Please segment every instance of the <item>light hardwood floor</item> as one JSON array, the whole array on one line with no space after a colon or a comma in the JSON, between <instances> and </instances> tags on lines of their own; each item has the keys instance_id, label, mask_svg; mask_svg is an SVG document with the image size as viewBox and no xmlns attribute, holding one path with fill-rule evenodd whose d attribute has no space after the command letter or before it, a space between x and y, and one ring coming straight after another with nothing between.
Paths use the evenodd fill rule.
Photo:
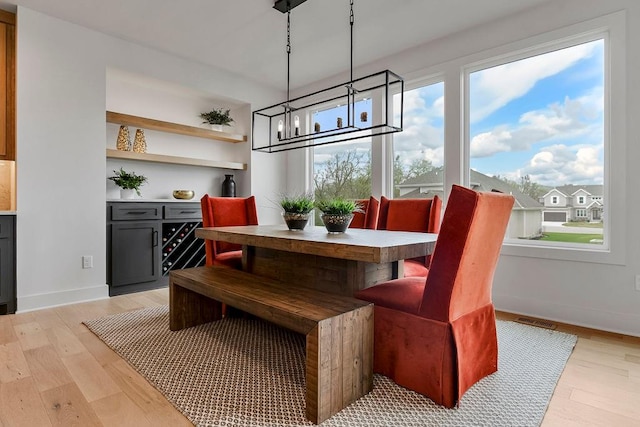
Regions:
<instances>
[{"instance_id":1,"label":"light hardwood floor","mask_svg":"<svg viewBox=\"0 0 640 427\"><path fill-rule=\"evenodd\" d=\"M168 288L116 297L104 300L0 317L0 426L94 426L182 426L192 425L163 396L83 325L82 321L110 314L168 303ZM557 329L579 335L579 340L561 377L546 414L543 426L640 426L640 339L560 324ZM518 316L500 312L499 318L509 320Z\"/></svg>"}]
</instances>

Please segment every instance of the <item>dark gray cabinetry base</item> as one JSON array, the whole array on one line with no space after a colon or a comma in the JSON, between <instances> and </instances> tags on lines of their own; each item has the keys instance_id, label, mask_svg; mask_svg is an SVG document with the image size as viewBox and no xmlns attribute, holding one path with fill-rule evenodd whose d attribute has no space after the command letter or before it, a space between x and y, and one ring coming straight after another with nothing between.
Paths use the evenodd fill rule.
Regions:
<instances>
[{"instance_id":1,"label":"dark gray cabinetry base","mask_svg":"<svg viewBox=\"0 0 640 427\"><path fill-rule=\"evenodd\" d=\"M203 240L195 238L194 229L201 226L200 203L111 202L107 202L107 281L111 296L168 286L168 274L172 269L192 267L204 265L205 257Z\"/></svg>"},{"instance_id":2,"label":"dark gray cabinetry base","mask_svg":"<svg viewBox=\"0 0 640 427\"><path fill-rule=\"evenodd\" d=\"M8 215L6 216L0 216L0 314L6 314L15 313L17 305L16 296L15 236L15 215Z\"/></svg>"}]
</instances>

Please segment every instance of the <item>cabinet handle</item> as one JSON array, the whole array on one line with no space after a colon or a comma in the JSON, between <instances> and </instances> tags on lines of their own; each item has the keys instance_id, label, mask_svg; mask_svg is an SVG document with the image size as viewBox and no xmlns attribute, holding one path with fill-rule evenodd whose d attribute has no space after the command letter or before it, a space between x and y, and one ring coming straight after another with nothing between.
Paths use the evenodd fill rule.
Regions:
<instances>
[{"instance_id":1,"label":"cabinet handle","mask_svg":"<svg viewBox=\"0 0 640 427\"><path fill-rule=\"evenodd\" d=\"M191 214L199 212L196 210L187 211L184 210L179 213L184 214Z\"/></svg>"},{"instance_id":2,"label":"cabinet handle","mask_svg":"<svg viewBox=\"0 0 640 427\"><path fill-rule=\"evenodd\" d=\"M158 246L158 231L154 231L153 233L152 240L152 246L154 247Z\"/></svg>"},{"instance_id":3,"label":"cabinet handle","mask_svg":"<svg viewBox=\"0 0 640 427\"><path fill-rule=\"evenodd\" d=\"M145 211L128 211L127 214L130 215L142 215L146 213Z\"/></svg>"}]
</instances>

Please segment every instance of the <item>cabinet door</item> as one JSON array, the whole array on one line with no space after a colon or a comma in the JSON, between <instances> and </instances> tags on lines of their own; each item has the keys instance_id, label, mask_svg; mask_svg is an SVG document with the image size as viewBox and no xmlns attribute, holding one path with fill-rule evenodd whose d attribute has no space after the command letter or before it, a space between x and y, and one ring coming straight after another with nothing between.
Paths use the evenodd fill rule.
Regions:
<instances>
[{"instance_id":1,"label":"cabinet door","mask_svg":"<svg viewBox=\"0 0 640 427\"><path fill-rule=\"evenodd\" d=\"M111 227L111 261L112 267L111 286L120 286L153 281L157 280L160 276L159 256L160 252L158 245L160 221L150 222L132 222L114 223Z\"/></svg>"},{"instance_id":2,"label":"cabinet door","mask_svg":"<svg viewBox=\"0 0 640 427\"><path fill-rule=\"evenodd\" d=\"M14 313L16 309L15 276L15 262L14 227L14 218L9 216L0 217L0 314Z\"/></svg>"}]
</instances>

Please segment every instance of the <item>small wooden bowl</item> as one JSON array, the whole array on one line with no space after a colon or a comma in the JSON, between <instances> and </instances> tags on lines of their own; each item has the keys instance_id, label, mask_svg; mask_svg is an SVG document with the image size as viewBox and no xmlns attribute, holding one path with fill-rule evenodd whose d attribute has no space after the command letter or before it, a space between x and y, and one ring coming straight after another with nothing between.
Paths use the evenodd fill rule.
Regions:
<instances>
[{"instance_id":1,"label":"small wooden bowl","mask_svg":"<svg viewBox=\"0 0 640 427\"><path fill-rule=\"evenodd\" d=\"M181 199L188 200L193 198L195 194L196 193L192 190L174 190L173 193L173 197L177 199Z\"/></svg>"}]
</instances>

